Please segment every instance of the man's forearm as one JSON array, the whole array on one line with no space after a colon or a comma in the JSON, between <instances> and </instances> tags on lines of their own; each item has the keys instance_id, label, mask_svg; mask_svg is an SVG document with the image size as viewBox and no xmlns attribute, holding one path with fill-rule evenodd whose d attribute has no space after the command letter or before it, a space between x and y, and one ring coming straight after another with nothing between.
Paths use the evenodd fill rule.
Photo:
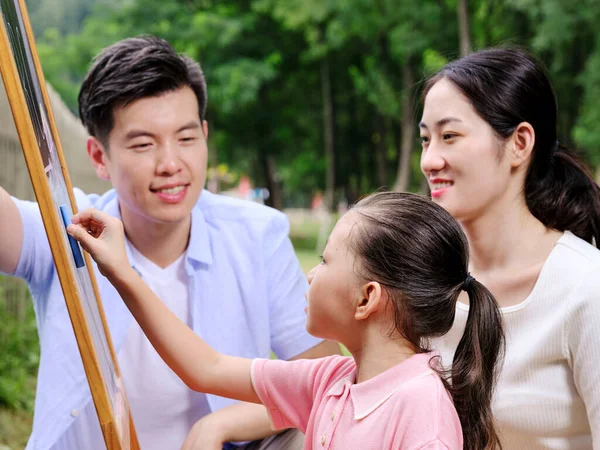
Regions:
<instances>
[{"instance_id":1,"label":"man's forearm","mask_svg":"<svg viewBox=\"0 0 600 450\"><path fill-rule=\"evenodd\" d=\"M6 191L0 187L0 236L3 236L0 240L0 272L11 273L15 271L21 252L23 237L23 226L20 214L15 204Z\"/></svg>"},{"instance_id":2,"label":"man's forearm","mask_svg":"<svg viewBox=\"0 0 600 450\"><path fill-rule=\"evenodd\" d=\"M196 435L196 439L203 439L202 435L206 433L206 437L213 436L217 436L220 441L225 442L235 442L260 440L278 433L283 430L276 431L272 429L267 410L263 405L241 402L232 406L224 408L206 416L198 422L193 431Z\"/></svg>"}]
</instances>

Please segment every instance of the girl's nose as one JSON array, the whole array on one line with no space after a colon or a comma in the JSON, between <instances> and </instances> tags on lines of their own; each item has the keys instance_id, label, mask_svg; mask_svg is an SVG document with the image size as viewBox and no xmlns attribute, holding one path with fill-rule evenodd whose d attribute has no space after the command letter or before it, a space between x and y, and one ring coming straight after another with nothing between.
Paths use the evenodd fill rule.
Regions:
<instances>
[{"instance_id":1,"label":"girl's nose","mask_svg":"<svg viewBox=\"0 0 600 450\"><path fill-rule=\"evenodd\" d=\"M309 271L307 275L308 283L311 284L315 274L318 266L315 266Z\"/></svg>"}]
</instances>

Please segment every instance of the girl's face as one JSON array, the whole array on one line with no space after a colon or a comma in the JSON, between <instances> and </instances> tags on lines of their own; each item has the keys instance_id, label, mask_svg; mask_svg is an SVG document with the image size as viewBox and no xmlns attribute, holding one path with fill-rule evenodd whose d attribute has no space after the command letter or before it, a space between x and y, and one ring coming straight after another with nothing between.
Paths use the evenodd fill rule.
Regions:
<instances>
[{"instance_id":1,"label":"girl's face","mask_svg":"<svg viewBox=\"0 0 600 450\"><path fill-rule=\"evenodd\" d=\"M433 201L439 204L460 221L472 220L482 215L485 211L510 199L511 167L501 141L495 134L491 126L480 117L466 97L448 79L440 79L431 89L425 98L423 116L420 125L420 132L423 144L421 159L421 168L428 181Z\"/></svg>"},{"instance_id":2,"label":"girl's face","mask_svg":"<svg viewBox=\"0 0 600 450\"><path fill-rule=\"evenodd\" d=\"M322 262L310 271L308 277L310 286L306 297L308 302L307 313L307 331L315 336L346 343L346 338L355 328L353 301L360 291L359 280L355 273L355 266L356 258L349 248L348 242L352 228L359 219L359 215L351 211L339 219L328 240L322 256Z\"/></svg>"}]
</instances>

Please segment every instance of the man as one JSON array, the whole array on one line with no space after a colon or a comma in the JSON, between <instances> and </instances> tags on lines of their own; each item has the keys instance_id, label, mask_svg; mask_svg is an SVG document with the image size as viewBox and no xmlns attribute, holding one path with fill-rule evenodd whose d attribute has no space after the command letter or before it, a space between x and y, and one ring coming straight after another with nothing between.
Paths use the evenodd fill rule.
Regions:
<instances>
[{"instance_id":1,"label":"man","mask_svg":"<svg viewBox=\"0 0 600 450\"><path fill-rule=\"evenodd\" d=\"M340 351L336 343L322 342L307 334L304 324L304 295L307 285L288 237L288 225L284 215L267 207L211 194L203 189L206 180L208 127L205 117L207 98L205 81L199 65L188 58L177 55L167 42L153 37L141 37L124 40L104 50L97 58L81 87L79 105L81 118L89 133L87 152L98 176L111 182L114 189L100 196L75 191L79 209L95 207L121 219L127 235L129 261L171 310L220 352L248 357L269 357L271 349L283 359L321 357ZM39 371L33 431L27 449L93 450L105 447L37 205L15 199L0 189L0 271L26 279L34 299L42 352ZM155 352L108 281L98 274L99 288L142 450L180 448L193 424L202 418L192 436L199 448L220 449L225 442L258 440L272 435L265 408L192 392L175 376ZM290 431L257 445L270 448L300 448L298 434Z\"/></svg>"}]
</instances>

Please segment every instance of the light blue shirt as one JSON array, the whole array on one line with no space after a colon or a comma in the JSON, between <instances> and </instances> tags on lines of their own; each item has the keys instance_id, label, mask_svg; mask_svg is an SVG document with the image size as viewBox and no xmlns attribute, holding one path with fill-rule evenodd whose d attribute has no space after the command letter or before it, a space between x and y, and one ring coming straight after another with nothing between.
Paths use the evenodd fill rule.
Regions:
<instances>
[{"instance_id":1,"label":"light blue shirt","mask_svg":"<svg viewBox=\"0 0 600 450\"><path fill-rule=\"evenodd\" d=\"M254 203L230 198L203 191L192 213L191 237L186 255L185 267L190 280L189 291L192 328L215 349L223 353L250 358L268 358L272 349L280 359L289 359L317 345L321 341L306 333L304 308L307 283L288 236L289 226L285 215L273 209ZM27 449L49 450L77 419L73 411L81 411L92 401L90 392L37 204L14 199L23 220L24 237L21 255L14 275L26 280L33 296L41 348L33 428ZM133 318L111 284L96 271L102 302L116 352L121 348ZM79 210L92 206L120 218L116 192L112 190L101 196L88 195L75 188L75 195ZM229 399L208 395L208 404L213 411L235 403Z\"/></svg>"}]
</instances>

